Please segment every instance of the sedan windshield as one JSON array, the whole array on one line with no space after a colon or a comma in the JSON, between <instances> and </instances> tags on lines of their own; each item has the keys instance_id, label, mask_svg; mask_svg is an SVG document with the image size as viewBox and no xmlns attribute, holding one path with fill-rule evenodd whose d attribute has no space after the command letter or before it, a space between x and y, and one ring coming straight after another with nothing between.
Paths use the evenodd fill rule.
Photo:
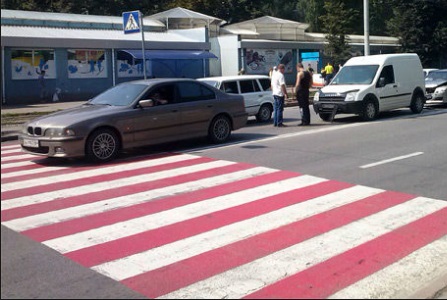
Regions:
<instances>
[{"instance_id":1,"label":"sedan windshield","mask_svg":"<svg viewBox=\"0 0 447 300\"><path fill-rule=\"evenodd\" d=\"M377 65L362 65L358 66L346 66L342 68L336 75L332 81L330 85L356 85L360 84L362 85L371 84L374 78L376 73L379 66Z\"/></svg>"},{"instance_id":2,"label":"sedan windshield","mask_svg":"<svg viewBox=\"0 0 447 300\"><path fill-rule=\"evenodd\" d=\"M434 72L430 72L430 73L426 79L426 81L447 81L447 71L432 71Z\"/></svg>"},{"instance_id":3,"label":"sedan windshield","mask_svg":"<svg viewBox=\"0 0 447 300\"><path fill-rule=\"evenodd\" d=\"M98 95L89 102L89 104L101 105L124 106L129 105L137 99L147 87L147 85L137 84L121 84L107 90L102 93Z\"/></svg>"}]
</instances>

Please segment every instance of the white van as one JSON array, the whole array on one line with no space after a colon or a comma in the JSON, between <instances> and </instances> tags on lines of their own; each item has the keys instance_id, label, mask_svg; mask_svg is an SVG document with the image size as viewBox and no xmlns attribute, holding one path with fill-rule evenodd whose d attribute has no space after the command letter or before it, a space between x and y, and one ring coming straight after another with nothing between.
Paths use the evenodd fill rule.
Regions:
<instances>
[{"instance_id":1,"label":"white van","mask_svg":"<svg viewBox=\"0 0 447 300\"><path fill-rule=\"evenodd\" d=\"M249 116L255 116L258 122L266 122L270 120L272 116L274 100L271 88L271 79L265 75L240 75L236 76L226 76L199 78L198 80L209 84L227 93L239 94L243 96L245 104L245 109Z\"/></svg>"},{"instance_id":2,"label":"white van","mask_svg":"<svg viewBox=\"0 0 447 300\"><path fill-rule=\"evenodd\" d=\"M360 115L366 122L375 119L380 112L407 107L414 113L421 113L425 103L425 84L422 66L418 54L383 54L350 58L335 76L329 85L325 86L316 93L313 100L314 111L325 121L332 121L336 114L343 113Z\"/></svg>"}]
</instances>

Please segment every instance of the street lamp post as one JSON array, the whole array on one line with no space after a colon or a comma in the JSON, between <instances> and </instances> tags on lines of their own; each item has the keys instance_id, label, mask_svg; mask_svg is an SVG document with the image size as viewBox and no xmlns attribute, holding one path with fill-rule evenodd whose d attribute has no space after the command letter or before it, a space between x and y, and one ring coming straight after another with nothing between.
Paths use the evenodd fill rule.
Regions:
<instances>
[{"instance_id":1,"label":"street lamp post","mask_svg":"<svg viewBox=\"0 0 447 300\"><path fill-rule=\"evenodd\" d=\"M364 9L364 55L367 56L369 55L369 2L368 0L364 0L364 5L363 3Z\"/></svg>"}]
</instances>

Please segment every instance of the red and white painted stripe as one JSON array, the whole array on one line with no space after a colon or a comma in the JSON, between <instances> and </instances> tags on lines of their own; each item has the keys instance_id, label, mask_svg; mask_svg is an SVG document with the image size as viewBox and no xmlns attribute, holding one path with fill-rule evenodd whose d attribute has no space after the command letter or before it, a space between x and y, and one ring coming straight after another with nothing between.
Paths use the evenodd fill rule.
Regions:
<instances>
[{"instance_id":1,"label":"red and white painted stripe","mask_svg":"<svg viewBox=\"0 0 447 300\"><path fill-rule=\"evenodd\" d=\"M52 248L78 263L116 280L150 298L410 298L435 279L447 276L447 201L345 183L297 173L185 154L164 154L119 161L100 166L78 165L62 165L43 163L41 158L23 155L16 145L2 148L2 197L1 208L2 224Z\"/></svg>"}]
</instances>

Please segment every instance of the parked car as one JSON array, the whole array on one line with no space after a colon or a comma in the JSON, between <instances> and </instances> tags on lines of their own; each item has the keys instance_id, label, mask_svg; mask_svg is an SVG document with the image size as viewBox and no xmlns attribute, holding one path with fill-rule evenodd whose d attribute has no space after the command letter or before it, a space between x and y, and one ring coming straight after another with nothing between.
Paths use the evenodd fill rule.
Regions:
<instances>
[{"instance_id":1,"label":"parked car","mask_svg":"<svg viewBox=\"0 0 447 300\"><path fill-rule=\"evenodd\" d=\"M433 71L439 70L440 69L432 68L425 68L424 70L423 68L424 77L426 77Z\"/></svg>"},{"instance_id":2,"label":"parked car","mask_svg":"<svg viewBox=\"0 0 447 300\"><path fill-rule=\"evenodd\" d=\"M321 73L314 73L313 76L313 82L312 87L317 88L321 88L325 86L325 80Z\"/></svg>"},{"instance_id":3,"label":"parked car","mask_svg":"<svg viewBox=\"0 0 447 300\"><path fill-rule=\"evenodd\" d=\"M441 69L443 70L438 70L430 72L430 73L425 79L426 95L427 99L426 103L431 104L436 103L440 103L444 104L447 103L447 69Z\"/></svg>"},{"instance_id":4,"label":"parked car","mask_svg":"<svg viewBox=\"0 0 447 300\"><path fill-rule=\"evenodd\" d=\"M271 80L268 76L262 75L243 75L241 76L227 76L200 78L199 80L219 89L224 92L243 96L246 110L249 116L255 116L258 122L266 122L270 120L272 116L274 101L271 89Z\"/></svg>"},{"instance_id":5,"label":"parked car","mask_svg":"<svg viewBox=\"0 0 447 300\"><path fill-rule=\"evenodd\" d=\"M133 81L119 84L107 90L80 106L60 111L32 120L25 125L19 139L23 152L50 157L85 157L91 161L102 162L112 160L124 149L205 136L213 143L222 143L228 140L232 131L242 127L248 122L242 97L238 95L226 94L215 88L193 79L165 78Z\"/></svg>"},{"instance_id":6,"label":"parked car","mask_svg":"<svg viewBox=\"0 0 447 300\"><path fill-rule=\"evenodd\" d=\"M425 85L421 62L417 54L405 53L407 54L385 54L354 57L348 60L341 70L335 75L330 84L324 87L315 93L313 103L314 111L325 121L331 121L337 113L346 113L359 115L366 121L374 120L380 112L407 107L414 113L421 113L425 103Z\"/></svg>"}]
</instances>

